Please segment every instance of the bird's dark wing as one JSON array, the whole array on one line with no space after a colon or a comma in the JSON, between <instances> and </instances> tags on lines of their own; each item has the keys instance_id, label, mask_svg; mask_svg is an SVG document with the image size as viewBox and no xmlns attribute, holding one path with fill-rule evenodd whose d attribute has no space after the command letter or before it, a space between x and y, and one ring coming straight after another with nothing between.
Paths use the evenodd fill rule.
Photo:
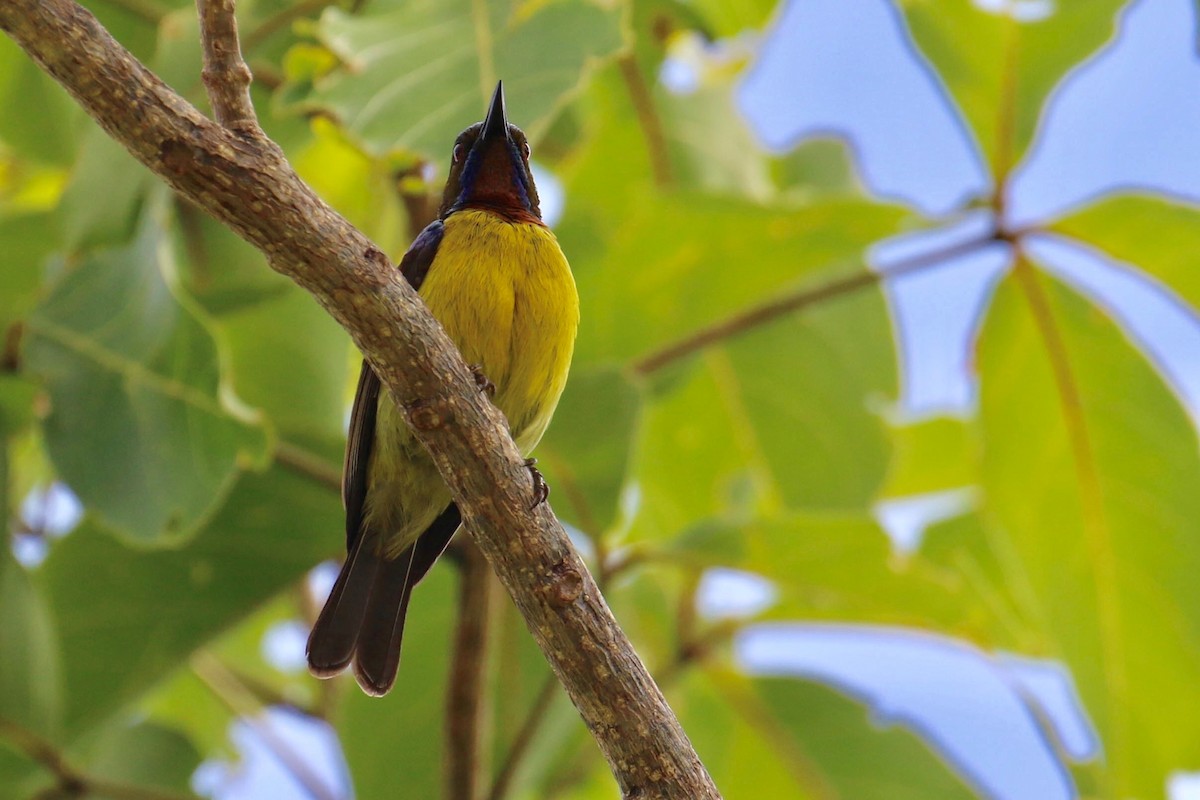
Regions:
<instances>
[{"instance_id":1,"label":"bird's dark wing","mask_svg":"<svg viewBox=\"0 0 1200 800\"><path fill-rule=\"evenodd\" d=\"M347 552L351 552L361 529L367 489L367 470L374 440L377 408L382 382L364 359L351 414L343 471L342 497L346 513ZM419 290L433 260L443 236L444 228L441 220L435 220L419 234L401 260L399 269L414 289Z\"/></svg>"}]
</instances>

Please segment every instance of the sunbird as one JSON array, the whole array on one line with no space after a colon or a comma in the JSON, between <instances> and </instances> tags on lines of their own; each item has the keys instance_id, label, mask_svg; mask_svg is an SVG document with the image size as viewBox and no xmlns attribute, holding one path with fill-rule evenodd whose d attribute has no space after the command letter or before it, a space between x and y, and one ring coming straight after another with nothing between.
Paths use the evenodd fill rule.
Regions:
<instances>
[{"instance_id":1,"label":"sunbird","mask_svg":"<svg viewBox=\"0 0 1200 800\"><path fill-rule=\"evenodd\" d=\"M524 132L507 122L502 82L497 85L484 121L468 127L456 138L439 216L416 237L398 267L448 334L506 418L518 448L527 456L545 432L566 382L579 320L579 302L571 269L555 237L543 221L529 162L530 147ZM339 673L352 663L357 682L368 695L381 696L389 691L397 675L405 616L413 589L444 551L461 522L460 512L428 454L413 436L403 415L364 359L352 408L341 491L346 512L347 558L307 641L309 671L322 679ZM546 496L538 474L533 472L540 502Z\"/></svg>"}]
</instances>

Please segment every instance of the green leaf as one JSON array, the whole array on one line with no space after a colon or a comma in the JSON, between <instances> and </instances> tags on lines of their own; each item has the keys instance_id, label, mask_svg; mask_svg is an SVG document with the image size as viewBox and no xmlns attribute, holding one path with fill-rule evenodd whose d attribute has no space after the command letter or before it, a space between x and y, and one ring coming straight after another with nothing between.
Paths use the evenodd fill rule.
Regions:
<instances>
[{"instance_id":1,"label":"green leaf","mask_svg":"<svg viewBox=\"0 0 1200 800\"><path fill-rule=\"evenodd\" d=\"M198 535L180 549L151 551L129 548L88 524L55 545L35 580L49 599L58 628L67 696L66 719L70 730L83 730L152 689L194 650L246 616L259 605L302 577L314 564L342 547L342 515L336 494L314 485L310 480L276 468L262 474L243 474L223 507Z\"/></svg>"},{"instance_id":2,"label":"green leaf","mask_svg":"<svg viewBox=\"0 0 1200 800\"><path fill-rule=\"evenodd\" d=\"M864 291L754 329L731 340L727 347L731 371L720 373L731 414L735 419L742 410L753 431L739 431L735 421L734 434L752 438L748 446L760 451L780 496L789 507L855 509L869 506L880 488L890 456L890 444L877 411L898 394L896 362L889 317L880 291Z\"/></svg>"},{"instance_id":3,"label":"green leaf","mask_svg":"<svg viewBox=\"0 0 1200 800\"><path fill-rule=\"evenodd\" d=\"M692 370L648 404L633 473L643 495L632 535L636 538L670 538L705 520L740 520L784 506L795 509L864 511L873 503L885 479L891 452L882 421L874 410L895 395L896 368L888 316L881 294L872 289L756 328L706 352L700 368Z\"/></svg>"},{"instance_id":4,"label":"green leaf","mask_svg":"<svg viewBox=\"0 0 1200 800\"><path fill-rule=\"evenodd\" d=\"M61 712L62 694L59 654L56 645L54 627L44 599L31 582L24 568L14 560L6 545L0 553L0 607L4 612L0 617L0 717L46 735L52 735L57 727Z\"/></svg>"},{"instance_id":5,"label":"green leaf","mask_svg":"<svg viewBox=\"0 0 1200 800\"><path fill-rule=\"evenodd\" d=\"M1129 342L1096 310L1051 280L1030 270L1006 281L999 290L980 340L983 485L992 539L1002 537L1010 578L1034 611L1051 654L1066 661L1102 740L1106 765L1104 797L1158 795L1171 770L1195 767L1200 740L1200 720L1191 710L1200 706L1200 586L1194 578L1200 570L1200 457L1196 434L1185 411Z\"/></svg>"},{"instance_id":6,"label":"green leaf","mask_svg":"<svg viewBox=\"0 0 1200 800\"><path fill-rule=\"evenodd\" d=\"M787 738L773 744L798 761L797 769L811 762L819 774L819 785L832 796L870 800L952 800L957 797L966 800L977 797L947 765L929 750L916 735L898 726L882 728L873 722L870 711L861 704L817 683L785 678L762 678L751 681L756 700L748 701L752 718L768 715L767 732ZM726 691L738 691L728 679L725 683Z\"/></svg>"},{"instance_id":7,"label":"green leaf","mask_svg":"<svg viewBox=\"0 0 1200 800\"><path fill-rule=\"evenodd\" d=\"M692 0L687 4L704 19L706 26L706 33L714 38L731 37L749 30L759 29L768 22L775 8L782 3L777 0L738 0L734 2L727 0Z\"/></svg>"},{"instance_id":8,"label":"green leaf","mask_svg":"<svg viewBox=\"0 0 1200 800\"><path fill-rule=\"evenodd\" d=\"M83 115L66 91L40 68L8 38L0 39L0 107L6 110L0 117L0 140L25 157L48 164L64 167L70 165L75 156Z\"/></svg>"},{"instance_id":9,"label":"green leaf","mask_svg":"<svg viewBox=\"0 0 1200 800\"><path fill-rule=\"evenodd\" d=\"M1168 286L1194 308L1200 308L1200 282L1197 269L1200 259L1200 207L1154 195L1117 195L1105 198L1054 223L1050 229L1070 236L1100 249L1109 257L1135 265Z\"/></svg>"},{"instance_id":10,"label":"green leaf","mask_svg":"<svg viewBox=\"0 0 1200 800\"><path fill-rule=\"evenodd\" d=\"M987 10L972 0L904 0L900 4L917 45L933 65L972 130L983 157L997 168L1007 170L1022 157L1032 138L1049 93L1069 70L1111 38L1121 0L1059 0L1053 3L1016 2L1003 4L1004 11Z\"/></svg>"},{"instance_id":11,"label":"green leaf","mask_svg":"<svg viewBox=\"0 0 1200 800\"><path fill-rule=\"evenodd\" d=\"M922 627L997 646L1027 643L1012 626L1016 614L1006 588L989 582L962 560L962 551L971 546L961 517L939 528L935 546L902 556L895 553L885 532L866 514L789 514L782 517L733 525L715 525L694 529L670 546L668 556L697 566L724 566L748 571L771 580L779 592L774 605L761 614L765 618L784 620L798 618ZM977 558L988 557L987 548L976 546Z\"/></svg>"},{"instance_id":12,"label":"green leaf","mask_svg":"<svg viewBox=\"0 0 1200 800\"><path fill-rule=\"evenodd\" d=\"M119 532L145 544L184 537L214 511L239 469L262 457L265 441L262 431L233 416L221 403L219 367L215 346L202 325L175 300L163 277L161 231L148 221L134 245L96 253L69 273L29 318L26 363L31 373L41 378L50 396L52 409L45 422L46 446L60 474L87 505Z\"/></svg>"},{"instance_id":13,"label":"green leaf","mask_svg":"<svg viewBox=\"0 0 1200 800\"><path fill-rule=\"evenodd\" d=\"M668 699L683 725L700 758L724 797L734 800L741 798L818 798L823 796L821 780L811 766L796 759L792 748L780 741L777 731L766 729L734 708L734 698L705 672L690 670L679 687L670 687Z\"/></svg>"},{"instance_id":14,"label":"green leaf","mask_svg":"<svg viewBox=\"0 0 1200 800\"><path fill-rule=\"evenodd\" d=\"M60 214L65 248L72 251L94 247L126 245L135 235L152 178L151 173L100 128L91 125L84 137L80 155L61 200Z\"/></svg>"},{"instance_id":15,"label":"green leaf","mask_svg":"<svg viewBox=\"0 0 1200 800\"><path fill-rule=\"evenodd\" d=\"M628 469L640 408L640 396L626 376L613 369L574 370L547 434L537 449L550 484L561 489L561 494L556 493L556 508L561 517L591 536L597 536L613 525L619 513L618 502Z\"/></svg>"},{"instance_id":16,"label":"green leaf","mask_svg":"<svg viewBox=\"0 0 1200 800\"><path fill-rule=\"evenodd\" d=\"M42 284L45 262L59 244L58 228L59 221L56 215L41 212L17 214L0 217L0 336L6 336L9 326L29 311Z\"/></svg>"},{"instance_id":17,"label":"green leaf","mask_svg":"<svg viewBox=\"0 0 1200 800\"><path fill-rule=\"evenodd\" d=\"M190 740L176 730L155 723L144 722L133 725L118 723L101 730L80 748L86 754L85 769L89 777L141 787L154 788L190 793L190 777L201 762L201 755Z\"/></svg>"},{"instance_id":18,"label":"green leaf","mask_svg":"<svg viewBox=\"0 0 1200 800\"><path fill-rule=\"evenodd\" d=\"M469 0L404 2L373 2L363 15L352 16L333 8L323 14L317 31L323 43L343 60L344 68L316 82L302 106L309 110L319 109L336 117L376 154L402 149L442 161L460 130L481 119L497 79L504 80L510 120L524 129L535 142L568 95L572 94L597 61L611 56L624 44L619 14L587 0L565 0L537 5L500 1L485 3Z\"/></svg>"},{"instance_id":19,"label":"green leaf","mask_svg":"<svg viewBox=\"0 0 1200 800\"><path fill-rule=\"evenodd\" d=\"M892 425L889 430L895 456L889 469L885 493L889 498L925 494L972 485L977 480L975 443L972 438L973 428L967 421L959 418L939 417L913 423Z\"/></svg>"}]
</instances>

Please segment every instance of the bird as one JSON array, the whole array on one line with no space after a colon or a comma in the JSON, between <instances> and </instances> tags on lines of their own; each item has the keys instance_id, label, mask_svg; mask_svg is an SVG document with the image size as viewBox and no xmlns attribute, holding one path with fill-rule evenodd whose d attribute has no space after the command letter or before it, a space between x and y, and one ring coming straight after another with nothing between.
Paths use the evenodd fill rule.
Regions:
<instances>
[{"instance_id":1,"label":"bird","mask_svg":"<svg viewBox=\"0 0 1200 800\"><path fill-rule=\"evenodd\" d=\"M449 172L437 218L420 232L400 261L398 270L417 292L475 372L477 381L504 415L519 450L527 456L544 434L565 386L579 322L579 301L572 272L556 238L543 219L530 165L530 144L522 129L508 123L502 80L496 86L484 120L463 130L452 146ZM405 618L413 588L433 566L461 524L461 514L429 455L409 430L403 414L370 365L363 360L351 413L343 472L342 495L345 508L347 557L307 641L306 655L311 674L327 679L351 666L358 684L368 695L385 696L396 680ZM548 491L529 458L538 504Z\"/></svg>"}]
</instances>

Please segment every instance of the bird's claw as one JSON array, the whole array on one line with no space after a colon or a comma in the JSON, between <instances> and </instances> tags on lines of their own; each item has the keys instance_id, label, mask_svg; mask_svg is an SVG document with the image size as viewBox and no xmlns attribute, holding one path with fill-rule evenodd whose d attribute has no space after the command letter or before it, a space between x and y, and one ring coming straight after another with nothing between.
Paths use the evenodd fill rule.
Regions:
<instances>
[{"instance_id":1,"label":"bird's claw","mask_svg":"<svg viewBox=\"0 0 1200 800\"><path fill-rule=\"evenodd\" d=\"M484 373L481 365L473 364L469 368L479 390L487 394L490 398L495 396L496 388L494 384Z\"/></svg>"},{"instance_id":2,"label":"bird's claw","mask_svg":"<svg viewBox=\"0 0 1200 800\"><path fill-rule=\"evenodd\" d=\"M535 500L531 508L531 510L536 508L547 500L550 492L549 487L541 473L536 467L537 458L527 458L523 464L530 472L532 477Z\"/></svg>"}]
</instances>

